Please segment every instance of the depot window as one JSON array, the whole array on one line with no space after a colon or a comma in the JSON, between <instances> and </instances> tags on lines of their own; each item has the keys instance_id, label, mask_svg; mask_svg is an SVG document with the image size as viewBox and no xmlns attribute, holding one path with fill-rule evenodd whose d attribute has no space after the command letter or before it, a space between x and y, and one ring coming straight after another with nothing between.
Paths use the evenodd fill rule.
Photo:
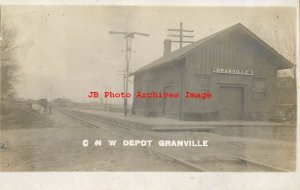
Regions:
<instances>
[{"instance_id":1,"label":"depot window","mask_svg":"<svg viewBox=\"0 0 300 190\"><path fill-rule=\"evenodd\" d=\"M209 77L203 76L196 76L196 85L197 89L201 92L208 92L210 88L210 82Z\"/></svg>"},{"instance_id":2,"label":"depot window","mask_svg":"<svg viewBox=\"0 0 300 190\"><path fill-rule=\"evenodd\" d=\"M266 81L264 80L254 80L253 95L254 99L264 99L266 96Z\"/></svg>"}]
</instances>

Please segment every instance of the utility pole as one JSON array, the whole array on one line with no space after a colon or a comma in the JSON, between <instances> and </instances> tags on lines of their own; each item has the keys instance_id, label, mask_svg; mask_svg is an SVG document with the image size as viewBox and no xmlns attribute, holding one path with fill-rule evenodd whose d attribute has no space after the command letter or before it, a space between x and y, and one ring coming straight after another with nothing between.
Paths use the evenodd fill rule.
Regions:
<instances>
[{"instance_id":1,"label":"utility pole","mask_svg":"<svg viewBox=\"0 0 300 190\"><path fill-rule=\"evenodd\" d=\"M195 36L188 35L184 35L184 32L195 32L192 30L187 30L183 29L183 24L184 23L180 22L180 28L178 29L168 29L168 31L180 32L179 33L179 35L167 35L170 37L179 37L179 40L175 41L171 41L174 42L180 43L179 44L181 49L183 47L183 43L193 43L193 41L184 41L184 38L192 38Z\"/></svg>"},{"instance_id":2,"label":"utility pole","mask_svg":"<svg viewBox=\"0 0 300 190\"><path fill-rule=\"evenodd\" d=\"M125 75L125 82L124 87L125 91L124 93L128 94L128 85L129 71L129 67L131 56L131 51L132 39L134 39L134 36L137 35L148 37L149 35L150 34L135 32L123 32L113 31L109 31L109 34L119 34L123 35L126 41L126 58ZM127 98L124 98L124 116L127 116Z\"/></svg>"},{"instance_id":3,"label":"utility pole","mask_svg":"<svg viewBox=\"0 0 300 190\"><path fill-rule=\"evenodd\" d=\"M117 71L120 73L117 75L121 75L123 80L123 92L125 92L125 70L121 71Z\"/></svg>"}]
</instances>

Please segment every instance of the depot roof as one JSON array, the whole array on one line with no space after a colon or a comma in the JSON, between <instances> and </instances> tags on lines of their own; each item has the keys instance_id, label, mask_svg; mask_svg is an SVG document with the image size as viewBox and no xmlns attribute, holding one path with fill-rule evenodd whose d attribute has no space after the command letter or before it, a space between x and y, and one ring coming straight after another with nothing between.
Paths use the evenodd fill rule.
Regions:
<instances>
[{"instance_id":1,"label":"depot roof","mask_svg":"<svg viewBox=\"0 0 300 190\"><path fill-rule=\"evenodd\" d=\"M194 49L202 46L205 44L209 43L215 39L236 29L240 29L244 31L258 43L262 45L273 54L273 56L277 57L279 61L276 63L278 68L281 69L287 69L293 67L293 64L291 63L270 46L262 40L247 28L243 25L240 23L237 24L232 26L218 32L209 36L199 40L191 44L186 46L160 58L141 68L132 73L131 75L139 74L146 71L165 65L169 64L173 61L178 60L184 57L194 50Z\"/></svg>"}]
</instances>

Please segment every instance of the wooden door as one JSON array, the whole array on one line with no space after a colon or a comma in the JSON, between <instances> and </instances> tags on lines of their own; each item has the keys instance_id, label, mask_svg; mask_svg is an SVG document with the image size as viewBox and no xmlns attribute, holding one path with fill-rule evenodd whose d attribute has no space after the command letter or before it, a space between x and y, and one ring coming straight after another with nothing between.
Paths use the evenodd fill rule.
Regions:
<instances>
[{"instance_id":1,"label":"wooden door","mask_svg":"<svg viewBox=\"0 0 300 190\"><path fill-rule=\"evenodd\" d=\"M220 118L226 120L237 120L242 119L244 110L243 111L244 103L244 97L243 88L239 87L221 87L220 99L221 101L219 102L221 109Z\"/></svg>"}]
</instances>

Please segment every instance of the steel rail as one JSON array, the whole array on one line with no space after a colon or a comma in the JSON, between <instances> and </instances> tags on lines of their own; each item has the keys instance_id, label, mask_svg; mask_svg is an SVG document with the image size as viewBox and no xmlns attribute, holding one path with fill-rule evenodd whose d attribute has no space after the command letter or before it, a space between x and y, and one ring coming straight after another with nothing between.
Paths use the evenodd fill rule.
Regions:
<instances>
[{"instance_id":1,"label":"steel rail","mask_svg":"<svg viewBox=\"0 0 300 190\"><path fill-rule=\"evenodd\" d=\"M70 115L69 116L88 124L94 127L102 129L112 134L117 135L112 132L111 131L99 126L98 125L85 120L78 117L78 115L79 114L83 114L91 115L90 118L104 123L107 124L115 126L129 130L133 130L135 128L128 127L123 125L110 122L100 119L95 117L91 114L80 112L78 112L74 115L77 115L77 116L71 115L73 114L63 112L59 110L60 111L66 115ZM223 152L222 154L224 154L229 157L236 160L241 161L248 164L248 165L252 165L273 171L282 172L288 172L290 171L281 168L262 163L238 156L228 153ZM163 155L181 163L191 168L196 169L200 171L208 172L209 170L196 165L190 162L184 160L175 156L159 151L149 147L145 147L153 151ZM127 137L122 135L116 134L120 137L125 138L129 138Z\"/></svg>"},{"instance_id":2,"label":"steel rail","mask_svg":"<svg viewBox=\"0 0 300 190\"><path fill-rule=\"evenodd\" d=\"M143 147L141 148L146 148L156 153L160 154L184 165L190 167L188 168L194 169L198 171L204 172L208 172L208 170L199 166L196 165L190 162L184 160L173 155L168 154L164 152L157 150L154 149L150 147ZM81 118L79 118L79 117L63 111L59 110L62 113L68 116L76 119L82 122L83 123L87 124L94 127L99 128L114 135L116 135L123 138L129 138L123 135L117 134L116 134L96 124ZM116 126L120 127L122 125L115 125L114 123L114 126ZM105 122L106 124L110 124L110 122ZM128 128L127 126L126 129Z\"/></svg>"}]
</instances>

